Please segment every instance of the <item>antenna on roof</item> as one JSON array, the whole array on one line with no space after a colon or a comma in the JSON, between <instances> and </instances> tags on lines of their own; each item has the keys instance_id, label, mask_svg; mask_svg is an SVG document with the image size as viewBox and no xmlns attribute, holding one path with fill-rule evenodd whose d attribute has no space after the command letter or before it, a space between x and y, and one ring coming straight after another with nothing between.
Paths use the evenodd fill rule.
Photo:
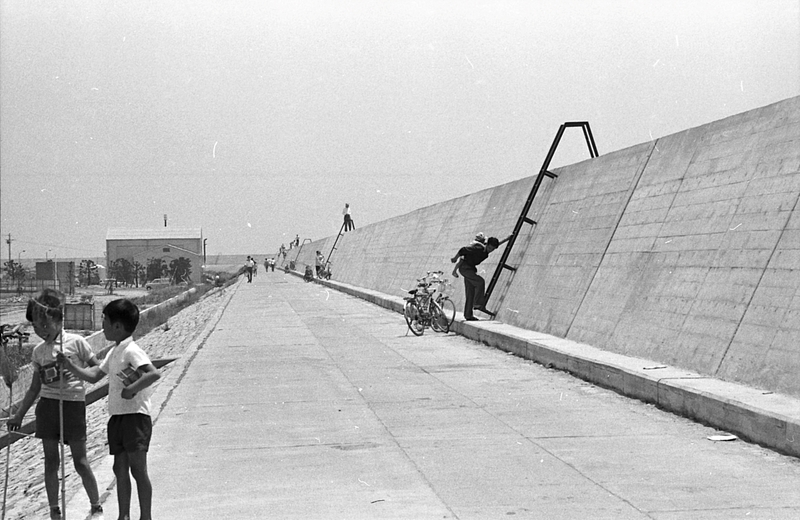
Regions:
<instances>
[{"instance_id":1,"label":"antenna on roof","mask_svg":"<svg viewBox=\"0 0 800 520\"><path fill-rule=\"evenodd\" d=\"M164 227L167 227L167 214L164 214Z\"/></svg>"}]
</instances>

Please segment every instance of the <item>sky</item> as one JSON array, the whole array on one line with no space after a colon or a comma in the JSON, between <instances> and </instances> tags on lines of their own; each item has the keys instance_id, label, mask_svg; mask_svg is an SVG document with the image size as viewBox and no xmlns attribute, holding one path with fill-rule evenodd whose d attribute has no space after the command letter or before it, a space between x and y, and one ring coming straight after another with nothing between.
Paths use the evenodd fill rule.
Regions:
<instances>
[{"instance_id":1,"label":"sky","mask_svg":"<svg viewBox=\"0 0 800 520\"><path fill-rule=\"evenodd\" d=\"M0 258L14 259L102 257L108 228L149 228L170 227L201 228L210 254L269 254L295 237L318 239L338 233L345 201L350 203L356 227L536 174L562 122L589 121L600 155L800 95L800 0L536 0L216 1L0 0ZM565 134L552 168L590 158L579 128Z\"/></svg>"}]
</instances>

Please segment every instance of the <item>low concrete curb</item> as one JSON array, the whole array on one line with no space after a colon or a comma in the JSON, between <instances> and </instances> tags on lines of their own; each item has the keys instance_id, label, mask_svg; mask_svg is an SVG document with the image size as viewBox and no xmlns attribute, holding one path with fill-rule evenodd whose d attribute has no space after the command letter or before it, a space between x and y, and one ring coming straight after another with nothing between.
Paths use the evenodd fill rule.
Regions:
<instances>
[{"instance_id":1,"label":"low concrete curb","mask_svg":"<svg viewBox=\"0 0 800 520\"><path fill-rule=\"evenodd\" d=\"M730 383L649 360L628 357L550 335L518 328L495 321L463 322L460 313L450 329L460 335L546 366L567 372L581 379L655 405L663 409L724 431L784 454L800 457L800 399ZM332 281L316 280L316 282L402 314L403 298Z\"/></svg>"}]
</instances>

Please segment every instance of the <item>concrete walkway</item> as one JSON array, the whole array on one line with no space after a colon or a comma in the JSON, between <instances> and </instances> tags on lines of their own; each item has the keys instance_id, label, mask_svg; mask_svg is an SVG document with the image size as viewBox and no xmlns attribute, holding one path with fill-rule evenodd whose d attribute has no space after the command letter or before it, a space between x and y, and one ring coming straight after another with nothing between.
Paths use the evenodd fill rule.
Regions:
<instances>
[{"instance_id":1,"label":"concrete walkway","mask_svg":"<svg viewBox=\"0 0 800 520\"><path fill-rule=\"evenodd\" d=\"M407 335L403 316L359 299L286 274L260 272L253 284L241 283L218 322L192 358L181 360L185 370L160 386L154 398L159 409L150 456L155 520L200 519L457 519L528 518L547 519L800 519L800 461L744 442L714 442L707 438L720 432L453 334ZM106 519L117 518L115 491L105 501ZM107 477L111 467L108 461L97 472Z\"/></svg>"}]
</instances>

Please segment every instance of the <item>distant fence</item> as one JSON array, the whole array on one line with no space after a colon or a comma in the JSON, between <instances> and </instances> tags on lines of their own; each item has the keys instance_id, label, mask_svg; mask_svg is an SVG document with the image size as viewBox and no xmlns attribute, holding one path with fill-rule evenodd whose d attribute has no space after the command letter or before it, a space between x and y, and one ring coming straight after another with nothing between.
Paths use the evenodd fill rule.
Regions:
<instances>
[{"instance_id":1,"label":"distant fence","mask_svg":"<svg viewBox=\"0 0 800 520\"><path fill-rule=\"evenodd\" d=\"M46 288L55 289L70 294L74 294L74 285L69 285L60 280L35 280L37 279L18 281L4 279L0 284L0 295L6 297L16 295L27 298L39 293Z\"/></svg>"}]
</instances>

